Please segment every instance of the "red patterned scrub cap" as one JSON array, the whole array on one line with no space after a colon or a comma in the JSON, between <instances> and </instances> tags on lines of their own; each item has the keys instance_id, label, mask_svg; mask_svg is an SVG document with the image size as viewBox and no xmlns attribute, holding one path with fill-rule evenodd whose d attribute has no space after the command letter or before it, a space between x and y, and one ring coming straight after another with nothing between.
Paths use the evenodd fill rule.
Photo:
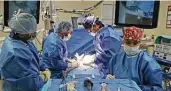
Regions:
<instances>
[{"instance_id":1,"label":"red patterned scrub cap","mask_svg":"<svg viewBox=\"0 0 171 91\"><path fill-rule=\"evenodd\" d=\"M123 38L125 39L123 40L135 40L140 41L142 38L143 33L142 29L135 27L128 27L124 28L124 33L122 34L124 34Z\"/></svg>"}]
</instances>

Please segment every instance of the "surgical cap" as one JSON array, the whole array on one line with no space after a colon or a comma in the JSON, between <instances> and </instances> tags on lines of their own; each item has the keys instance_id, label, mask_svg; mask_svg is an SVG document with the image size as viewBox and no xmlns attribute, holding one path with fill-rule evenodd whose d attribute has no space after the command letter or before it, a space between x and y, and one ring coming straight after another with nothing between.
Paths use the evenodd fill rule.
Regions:
<instances>
[{"instance_id":1,"label":"surgical cap","mask_svg":"<svg viewBox=\"0 0 171 91\"><path fill-rule=\"evenodd\" d=\"M84 28L86 29L90 29L95 22L96 20L94 16L89 16L85 18L83 24Z\"/></svg>"},{"instance_id":2,"label":"surgical cap","mask_svg":"<svg viewBox=\"0 0 171 91\"><path fill-rule=\"evenodd\" d=\"M65 21L61 21L63 22L60 22L58 26L55 25L56 32L66 32L70 30L71 30L72 26L70 22Z\"/></svg>"},{"instance_id":3,"label":"surgical cap","mask_svg":"<svg viewBox=\"0 0 171 91\"><path fill-rule=\"evenodd\" d=\"M134 27L128 27L124 29L124 37L123 35L124 40L128 40L126 39L132 40L136 40L140 41L142 38L143 31L139 28L132 26Z\"/></svg>"},{"instance_id":4,"label":"surgical cap","mask_svg":"<svg viewBox=\"0 0 171 91\"><path fill-rule=\"evenodd\" d=\"M13 31L20 34L25 34L32 33L36 32L37 28L37 26L36 19L31 14L27 13L22 13L18 14L12 17L8 23L9 26L12 30Z\"/></svg>"}]
</instances>

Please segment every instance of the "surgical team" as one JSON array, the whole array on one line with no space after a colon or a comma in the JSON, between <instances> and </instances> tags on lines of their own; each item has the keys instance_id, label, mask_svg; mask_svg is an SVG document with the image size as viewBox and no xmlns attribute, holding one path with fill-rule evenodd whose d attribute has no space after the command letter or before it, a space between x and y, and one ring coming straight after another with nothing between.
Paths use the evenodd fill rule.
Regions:
<instances>
[{"instance_id":1,"label":"surgical team","mask_svg":"<svg viewBox=\"0 0 171 91\"><path fill-rule=\"evenodd\" d=\"M81 63L75 59L68 58L67 54L67 47L66 42L71 38L72 34L72 24L66 21L63 21L58 24L54 25L53 31L44 39L42 44L43 48L41 58L39 55L37 50L32 41L36 38L36 34L37 26L36 19L31 15L27 13L18 13L9 20L8 24L12 31L11 31L9 35L3 42L0 58L0 67L1 77L3 80L3 91L40 91L43 85L50 79L59 79L65 76L65 73L71 68L77 68ZM123 28L123 37L121 38L120 34L110 25L105 25L97 18L93 16L86 16L83 22L84 29L90 34L95 37L93 42L95 50L86 54L95 55L95 59L85 64L99 69L104 75L103 79L130 79L136 82L142 91L162 91L162 72L160 67L156 60L145 51L139 49L143 33L143 30L134 26L128 27Z\"/></svg>"}]
</instances>

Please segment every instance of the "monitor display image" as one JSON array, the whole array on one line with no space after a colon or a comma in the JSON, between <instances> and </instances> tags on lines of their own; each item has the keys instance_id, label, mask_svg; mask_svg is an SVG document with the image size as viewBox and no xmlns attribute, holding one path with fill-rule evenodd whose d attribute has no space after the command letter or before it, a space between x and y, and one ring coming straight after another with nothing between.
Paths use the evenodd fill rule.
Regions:
<instances>
[{"instance_id":1,"label":"monitor display image","mask_svg":"<svg viewBox=\"0 0 171 91\"><path fill-rule=\"evenodd\" d=\"M159 1L135 1L131 0L129 1L116 1L116 8L115 19L115 23L116 25L131 26L135 26L143 28L153 28L157 27L158 16L159 8Z\"/></svg>"},{"instance_id":2,"label":"monitor display image","mask_svg":"<svg viewBox=\"0 0 171 91\"><path fill-rule=\"evenodd\" d=\"M37 23L39 23L39 13L40 5L40 1L4 1L4 13L5 17L4 15L5 22L4 22L6 26L8 26L7 21L13 17L14 13L20 9L20 10L26 12L24 13L29 13L33 15L37 20Z\"/></svg>"}]
</instances>

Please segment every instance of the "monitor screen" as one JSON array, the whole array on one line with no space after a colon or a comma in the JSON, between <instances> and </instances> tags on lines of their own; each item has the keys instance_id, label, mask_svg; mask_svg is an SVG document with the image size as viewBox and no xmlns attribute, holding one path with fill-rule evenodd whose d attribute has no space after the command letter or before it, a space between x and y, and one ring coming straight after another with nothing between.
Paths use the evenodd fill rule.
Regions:
<instances>
[{"instance_id":1,"label":"monitor screen","mask_svg":"<svg viewBox=\"0 0 171 91\"><path fill-rule=\"evenodd\" d=\"M157 26L158 17L159 7L159 1L135 1L131 0L129 1L116 1L116 6L115 19L115 23L116 25L129 26L136 26L142 28L156 28Z\"/></svg>"},{"instance_id":2,"label":"monitor screen","mask_svg":"<svg viewBox=\"0 0 171 91\"><path fill-rule=\"evenodd\" d=\"M31 14L37 19L37 23L39 23L39 13L40 5L40 1L28 1L24 0L26 1L4 1L4 16L5 14L4 19L4 23L7 27L8 25L8 20L12 18L16 10L17 11L20 9L26 13L30 13Z\"/></svg>"}]
</instances>

